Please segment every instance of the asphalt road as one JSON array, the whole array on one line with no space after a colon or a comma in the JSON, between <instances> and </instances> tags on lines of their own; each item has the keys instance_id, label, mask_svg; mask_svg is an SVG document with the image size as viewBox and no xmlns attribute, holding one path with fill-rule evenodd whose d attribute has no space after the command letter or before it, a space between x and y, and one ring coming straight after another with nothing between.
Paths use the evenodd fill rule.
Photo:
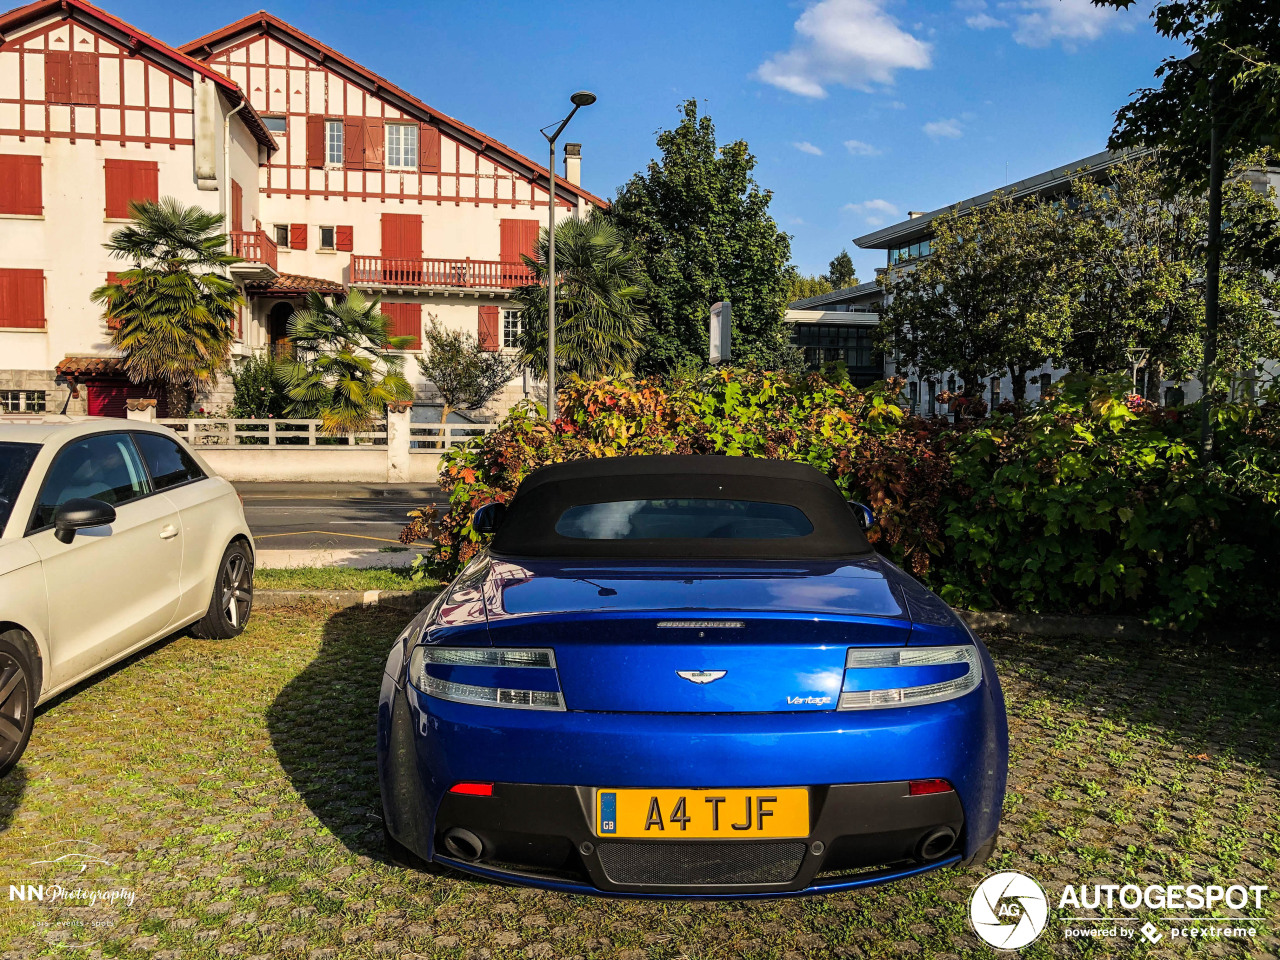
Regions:
<instances>
[{"instance_id":1,"label":"asphalt road","mask_svg":"<svg viewBox=\"0 0 1280 960\"><path fill-rule=\"evenodd\" d=\"M442 505L445 501L438 488L412 485L268 484L236 483L245 507L246 520L260 549L285 550L377 548L399 543L398 536L407 519L406 513L434 502Z\"/></svg>"}]
</instances>

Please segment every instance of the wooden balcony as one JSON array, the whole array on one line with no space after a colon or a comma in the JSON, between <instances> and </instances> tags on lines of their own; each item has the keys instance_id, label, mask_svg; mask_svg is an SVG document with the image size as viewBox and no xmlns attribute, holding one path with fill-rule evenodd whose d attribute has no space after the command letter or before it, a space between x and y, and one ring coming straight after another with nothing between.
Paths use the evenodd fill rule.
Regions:
<instances>
[{"instance_id":1,"label":"wooden balcony","mask_svg":"<svg viewBox=\"0 0 1280 960\"><path fill-rule=\"evenodd\" d=\"M241 258L242 262L231 266L232 274L242 280L273 280L278 274L278 252L276 243L261 230L255 231L232 231L228 234L230 242L230 252L235 256Z\"/></svg>"},{"instance_id":2,"label":"wooden balcony","mask_svg":"<svg viewBox=\"0 0 1280 960\"><path fill-rule=\"evenodd\" d=\"M447 290L510 290L533 282L534 272L522 263L465 259L405 259L355 255L351 260L349 281L351 285L381 288L427 288Z\"/></svg>"}]
</instances>

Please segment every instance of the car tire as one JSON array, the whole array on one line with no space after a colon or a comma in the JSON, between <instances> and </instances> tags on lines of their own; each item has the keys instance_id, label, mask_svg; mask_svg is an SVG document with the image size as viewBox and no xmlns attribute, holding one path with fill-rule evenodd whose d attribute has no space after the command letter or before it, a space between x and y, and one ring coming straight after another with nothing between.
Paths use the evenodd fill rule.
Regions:
<instances>
[{"instance_id":1,"label":"car tire","mask_svg":"<svg viewBox=\"0 0 1280 960\"><path fill-rule=\"evenodd\" d=\"M244 541L237 540L228 545L218 565L211 600L205 616L190 626L191 633L201 639L230 639L243 632L251 613L253 597L253 559L251 550Z\"/></svg>"},{"instance_id":2,"label":"car tire","mask_svg":"<svg viewBox=\"0 0 1280 960\"><path fill-rule=\"evenodd\" d=\"M29 741L33 725L35 705L39 690L39 679L27 636L21 630L8 630L0 634L0 777L18 763Z\"/></svg>"}]
</instances>

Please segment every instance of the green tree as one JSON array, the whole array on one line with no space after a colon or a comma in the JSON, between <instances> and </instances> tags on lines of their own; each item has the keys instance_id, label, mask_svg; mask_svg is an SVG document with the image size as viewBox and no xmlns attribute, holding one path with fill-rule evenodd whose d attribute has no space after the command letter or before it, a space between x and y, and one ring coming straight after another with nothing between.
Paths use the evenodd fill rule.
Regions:
<instances>
[{"instance_id":1,"label":"green tree","mask_svg":"<svg viewBox=\"0 0 1280 960\"><path fill-rule=\"evenodd\" d=\"M459 408L474 410L482 407L497 395L519 369L519 363L494 350L486 350L472 334L446 328L433 316L426 327L423 353L416 360L423 377L432 383L442 399L441 422L446 422L449 412Z\"/></svg>"},{"instance_id":2,"label":"green tree","mask_svg":"<svg viewBox=\"0 0 1280 960\"><path fill-rule=\"evenodd\" d=\"M1070 202L1063 209L1084 274L1072 311L1074 336L1064 353L1070 366L1092 372L1127 372L1141 358L1148 371L1145 395L1156 401L1161 380L1187 380L1201 371L1204 357L1207 199L1200 188L1185 186L1170 193L1171 174L1152 156L1112 166L1104 179L1078 178L1072 185ZM1266 166L1263 158L1247 158L1233 169L1224 186L1224 228L1221 270L1221 366L1228 370L1251 368L1258 358L1280 356L1280 334L1272 312L1280 308L1280 290L1270 270L1269 248L1280 246L1280 219L1271 190L1258 190L1249 172Z\"/></svg>"},{"instance_id":3,"label":"green tree","mask_svg":"<svg viewBox=\"0 0 1280 960\"><path fill-rule=\"evenodd\" d=\"M796 361L783 318L789 294L790 237L778 229L768 210L772 193L761 189L752 176L756 161L744 140L718 146L711 117L699 114L696 99L684 102L679 126L659 133L656 144L663 155L621 187L607 216L638 248L650 285L647 301L651 327L637 365L638 372L649 374L669 371L683 359L705 363L708 357L709 307L719 300L733 301L733 362L754 361L767 367Z\"/></svg>"},{"instance_id":4,"label":"green tree","mask_svg":"<svg viewBox=\"0 0 1280 960\"><path fill-rule=\"evenodd\" d=\"M288 328L290 338L297 348L297 359L281 359L276 362L289 400L289 416L321 419L323 432L330 434L349 434L368 429L383 416L387 403L413 399L413 389L403 375L404 356L393 352L409 348L414 338L390 335L390 319L379 310L380 299L366 300L359 290L352 289L344 300L330 302L315 291L309 294L304 308L290 316Z\"/></svg>"},{"instance_id":5,"label":"green tree","mask_svg":"<svg viewBox=\"0 0 1280 960\"><path fill-rule=\"evenodd\" d=\"M788 304L801 300L827 293L832 292L832 286L824 277L804 275L799 272L798 268L793 265L787 268L786 276L788 287L786 298Z\"/></svg>"},{"instance_id":6,"label":"green tree","mask_svg":"<svg viewBox=\"0 0 1280 960\"><path fill-rule=\"evenodd\" d=\"M279 418L285 415L289 401L283 390L275 361L269 353L262 353L248 358L233 369L231 375L234 391L230 415L235 418Z\"/></svg>"},{"instance_id":7,"label":"green tree","mask_svg":"<svg viewBox=\"0 0 1280 960\"><path fill-rule=\"evenodd\" d=\"M587 379L630 372L640 351L647 324L642 298L646 288L642 260L625 242L619 231L596 212L585 219L572 218L557 227L556 234L556 338L557 372L574 373ZM522 325L518 344L522 363L540 377L547 375L547 239L544 231L535 249L535 256L523 258L534 274L534 282L515 291L512 299L522 307Z\"/></svg>"},{"instance_id":8,"label":"green tree","mask_svg":"<svg viewBox=\"0 0 1280 960\"><path fill-rule=\"evenodd\" d=\"M922 376L936 376L952 370L960 376L966 396L980 395L986 377L1007 372L1012 378L1014 400L1024 400L1027 373L1060 356L1070 337L1071 305L1079 286L1078 258L1069 255L1070 236L1051 204L997 195L988 205L975 210L950 212L933 220L932 255L881 276L881 282L889 296L881 312L880 341L887 351L896 351L899 364L915 368Z\"/></svg>"},{"instance_id":9,"label":"green tree","mask_svg":"<svg viewBox=\"0 0 1280 960\"><path fill-rule=\"evenodd\" d=\"M222 217L166 196L158 202L140 201L130 205L132 222L116 231L105 246L114 258L133 264L115 280L95 289L90 299L101 306L111 329L110 343L123 354L126 373L133 382L158 381L166 384L171 415L180 416L187 412L195 390L212 385L228 362L234 337L232 322L243 299L224 270L239 259L227 253Z\"/></svg>"},{"instance_id":10,"label":"green tree","mask_svg":"<svg viewBox=\"0 0 1280 960\"><path fill-rule=\"evenodd\" d=\"M857 285L858 281L851 257L846 250L842 249L840 253L830 261L827 274L821 277L834 289L843 289Z\"/></svg>"}]
</instances>

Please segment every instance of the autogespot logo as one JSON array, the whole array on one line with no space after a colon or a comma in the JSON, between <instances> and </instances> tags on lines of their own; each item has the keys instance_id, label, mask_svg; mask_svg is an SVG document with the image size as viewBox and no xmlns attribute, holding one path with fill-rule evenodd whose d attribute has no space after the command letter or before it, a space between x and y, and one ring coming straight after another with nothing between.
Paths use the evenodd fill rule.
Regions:
<instances>
[{"instance_id":1,"label":"autogespot logo","mask_svg":"<svg viewBox=\"0 0 1280 960\"><path fill-rule=\"evenodd\" d=\"M1024 947L1036 940L1045 928L1048 916L1048 902L1046 894L1035 880L1021 873L1010 871L993 874L981 882L975 890L970 902L970 918L974 930L984 942L997 949L1014 950Z\"/></svg>"}]
</instances>

